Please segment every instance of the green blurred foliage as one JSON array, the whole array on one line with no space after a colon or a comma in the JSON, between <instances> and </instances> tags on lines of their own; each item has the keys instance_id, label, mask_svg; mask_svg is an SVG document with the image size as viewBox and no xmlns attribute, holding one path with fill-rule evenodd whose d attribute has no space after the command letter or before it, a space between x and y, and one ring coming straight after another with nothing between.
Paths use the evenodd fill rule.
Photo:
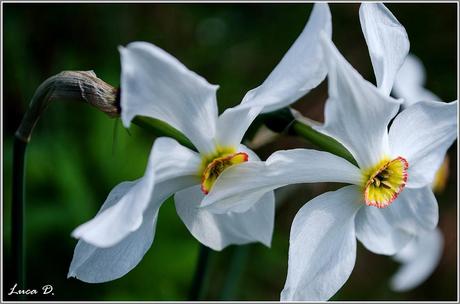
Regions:
<instances>
[{"instance_id":1,"label":"green blurred foliage","mask_svg":"<svg viewBox=\"0 0 460 304\"><path fill-rule=\"evenodd\" d=\"M12 137L34 91L43 80L63 70L94 70L100 78L115 86L119 84L120 68L117 46L140 40L152 42L174 55L187 66L213 83L222 85L218 92L220 111L239 102L248 90L260 84L281 58L305 26L312 4L39 4L3 3L4 63L3 183L4 219L4 289L10 289L10 234ZM154 137L134 126L127 132L120 123L85 105L68 103L56 103L51 105L38 124L28 149L26 189L27 277L29 288L38 288L45 284L53 284L55 296L45 300L186 300L198 255L198 245L177 216L170 200L161 207L154 244L139 265L123 278L105 284L88 284L66 277L76 241L69 236L75 227L93 217L108 193L119 182L139 178L142 174ZM235 256L236 246L211 255L211 266L205 299L262 300L278 300L287 271L287 255L290 224L298 209L312 197L339 186L319 184L294 187L291 192L286 190L277 213L273 242L270 249L258 244L248 245ZM388 287L388 279L398 266L387 257L374 255L359 246L356 266L350 279L333 299L338 300L455 300L457 293L457 257L456 150L454 146L450 152L450 179L446 192L439 196L440 212L440 227L445 235L446 245L441 265L427 282L415 290L405 293L393 293ZM427 87L448 102L457 98L457 4L398 4L387 5L406 28L410 38L412 51L425 63L428 72ZM372 69L358 19L359 4L332 4L333 39L343 54L365 78L374 82ZM295 105L306 115L321 120L325 100L327 96L325 83ZM263 158L278 149L308 146L303 140L283 137L261 148L259 152ZM238 264L243 269L228 282L227 273Z\"/></svg>"}]
</instances>

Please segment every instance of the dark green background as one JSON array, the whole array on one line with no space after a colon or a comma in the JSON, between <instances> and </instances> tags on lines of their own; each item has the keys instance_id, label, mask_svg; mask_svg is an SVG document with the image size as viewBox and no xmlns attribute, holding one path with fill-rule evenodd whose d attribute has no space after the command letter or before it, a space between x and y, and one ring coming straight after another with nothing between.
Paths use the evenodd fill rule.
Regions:
<instances>
[{"instance_id":1,"label":"dark green background","mask_svg":"<svg viewBox=\"0 0 460 304\"><path fill-rule=\"evenodd\" d=\"M218 92L220 111L239 102L247 91L261 83L287 50L305 25L312 5L308 4L3 4L3 76L4 238L4 292L10 288L10 226L12 137L34 91L43 80L63 70L94 70L100 78L115 86L119 85L120 71L118 46L139 40L149 41L166 50L210 82L221 86ZM47 300L186 300L198 253L198 244L178 218L171 202L165 203L161 209L154 244L139 265L123 278L112 282L93 285L65 278L76 241L69 236L75 227L93 217L111 188L122 181L141 177L154 137L133 125L129 133L118 123L86 105L67 103L52 104L37 126L28 150L27 175L27 288L38 288L45 284L53 284L55 296ZM340 187L331 183L299 186L282 203L277 213L274 237L271 250L259 244L245 246L246 259L241 259L242 272L233 285L225 284L235 246L212 254L210 277L204 299L261 300L278 300L286 276L289 229L296 212L305 202L326 190ZM333 299L340 300L391 299L408 300L455 300L457 293L457 255L456 146L449 150L451 171L448 188L438 199L440 207L440 227L444 233L446 246L440 266L427 282L409 293L394 293L388 289L388 279L398 266L387 257L374 255L359 246L356 266L349 280ZM428 70L428 88L448 102L457 98L457 4L446 4L388 4L389 8L406 28L411 42L411 51L422 59ZM332 4L333 40L344 55L365 78L374 81L372 69L358 18L358 4ZM324 83L294 106L308 116L321 120L328 86ZM282 138L262 148L259 153L264 158L277 149L309 146L304 141L293 138Z\"/></svg>"}]
</instances>

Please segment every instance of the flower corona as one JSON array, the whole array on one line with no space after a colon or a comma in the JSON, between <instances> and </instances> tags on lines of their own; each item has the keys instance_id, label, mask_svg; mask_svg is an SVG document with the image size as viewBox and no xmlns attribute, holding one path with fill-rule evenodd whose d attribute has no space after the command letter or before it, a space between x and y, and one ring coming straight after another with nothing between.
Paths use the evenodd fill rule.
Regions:
<instances>
[{"instance_id":1,"label":"flower corona","mask_svg":"<svg viewBox=\"0 0 460 304\"><path fill-rule=\"evenodd\" d=\"M201 189L204 194L208 194L216 180L223 171L229 167L238 164L248 161L248 154L241 152L236 153L226 154L222 156L212 159L212 161L205 161L206 165L201 176Z\"/></svg>"},{"instance_id":2,"label":"flower corona","mask_svg":"<svg viewBox=\"0 0 460 304\"><path fill-rule=\"evenodd\" d=\"M402 157L398 157L392 160L385 158L372 168L363 171L364 182L363 185L365 202L367 206L374 206L380 208L388 207L398 196L405 186L407 179L407 174L408 164L407 160Z\"/></svg>"}]
</instances>

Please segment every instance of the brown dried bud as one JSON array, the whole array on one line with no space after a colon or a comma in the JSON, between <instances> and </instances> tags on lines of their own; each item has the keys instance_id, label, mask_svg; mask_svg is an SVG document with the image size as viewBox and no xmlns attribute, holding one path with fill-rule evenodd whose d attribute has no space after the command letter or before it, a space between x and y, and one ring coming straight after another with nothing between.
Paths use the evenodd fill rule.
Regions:
<instances>
[{"instance_id":1,"label":"brown dried bud","mask_svg":"<svg viewBox=\"0 0 460 304\"><path fill-rule=\"evenodd\" d=\"M41 115L50 103L54 100L73 101L86 102L111 117L119 117L120 109L117 99L117 89L98 78L93 71L64 71L49 78L42 83L36 91L32 99L28 109L15 135L18 138L25 142L29 142L32 131Z\"/></svg>"}]
</instances>

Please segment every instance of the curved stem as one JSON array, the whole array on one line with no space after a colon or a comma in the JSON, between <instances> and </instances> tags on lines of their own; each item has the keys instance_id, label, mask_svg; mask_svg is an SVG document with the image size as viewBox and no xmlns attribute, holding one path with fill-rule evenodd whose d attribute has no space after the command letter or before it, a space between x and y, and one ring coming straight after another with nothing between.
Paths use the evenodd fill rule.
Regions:
<instances>
[{"instance_id":1,"label":"curved stem","mask_svg":"<svg viewBox=\"0 0 460 304\"><path fill-rule=\"evenodd\" d=\"M90 104L111 117L118 117L120 112L119 99L119 91L115 88L96 77L95 73L91 71L65 71L47 79L38 87L33 96L29 106L15 134L13 150L12 205L12 256L15 276L14 281L18 283L19 288L25 288L25 233L24 229L25 223L25 201L24 197L25 189L25 167L26 147L31 138L32 133L40 117L53 100L84 102ZM183 145L196 150L192 143L179 131L160 120L144 117L136 117L132 122L158 136L166 136L174 138ZM192 289L195 293L190 296L197 299L201 293L208 263L209 249L201 245L199 259Z\"/></svg>"},{"instance_id":2,"label":"curved stem","mask_svg":"<svg viewBox=\"0 0 460 304\"><path fill-rule=\"evenodd\" d=\"M52 101L57 99L64 100L82 101L94 106L112 117L117 115L119 111L116 105L116 89L101 80L91 71L64 71L45 80L38 88L33 95L30 105L23 118L20 125L15 133L13 149L12 204L12 227L11 232L12 240L12 256L14 271L14 283L17 283L19 288L26 289L25 282L26 267L25 262L25 198L25 170L26 148L35 126L43 113Z\"/></svg>"},{"instance_id":3,"label":"curved stem","mask_svg":"<svg viewBox=\"0 0 460 304\"><path fill-rule=\"evenodd\" d=\"M341 144L331 137L317 131L310 126L300 121L296 120L291 124L290 128L290 132L297 135L302 137L310 141L311 143L325 151L329 152L343 158L356 165L358 165L356 161L349 151L345 148Z\"/></svg>"},{"instance_id":4,"label":"curved stem","mask_svg":"<svg viewBox=\"0 0 460 304\"><path fill-rule=\"evenodd\" d=\"M189 148L196 151L198 150L195 147L190 141L183 133L164 122L160 120L148 117L137 116L133 119L133 123L144 129L157 136L165 136L173 138L177 140L180 144Z\"/></svg>"},{"instance_id":5,"label":"curved stem","mask_svg":"<svg viewBox=\"0 0 460 304\"><path fill-rule=\"evenodd\" d=\"M267 127L276 132L279 133L285 132L289 134L299 136L307 140L314 145L324 151L329 152L343 158L356 165L358 164L351 153L340 143L333 138L322 133L314 129L313 126L320 125L320 123L302 116L300 113L290 108L284 108L279 110L261 115L264 122Z\"/></svg>"},{"instance_id":6,"label":"curved stem","mask_svg":"<svg viewBox=\"0 0 460 304\"><path fill-rule=\"evenodd\" d=\"M58 100L84 102L93 106L112 117L118 116L119 110L117 103L117 89L113 87L96 77L95 73L91 71L64 71L45 80L38 88L33 96L28 109L25 114L15 134L15 136L25 142L29 141L34 128L43 113L52 101Z\"/></svg>"}]
</instances>

